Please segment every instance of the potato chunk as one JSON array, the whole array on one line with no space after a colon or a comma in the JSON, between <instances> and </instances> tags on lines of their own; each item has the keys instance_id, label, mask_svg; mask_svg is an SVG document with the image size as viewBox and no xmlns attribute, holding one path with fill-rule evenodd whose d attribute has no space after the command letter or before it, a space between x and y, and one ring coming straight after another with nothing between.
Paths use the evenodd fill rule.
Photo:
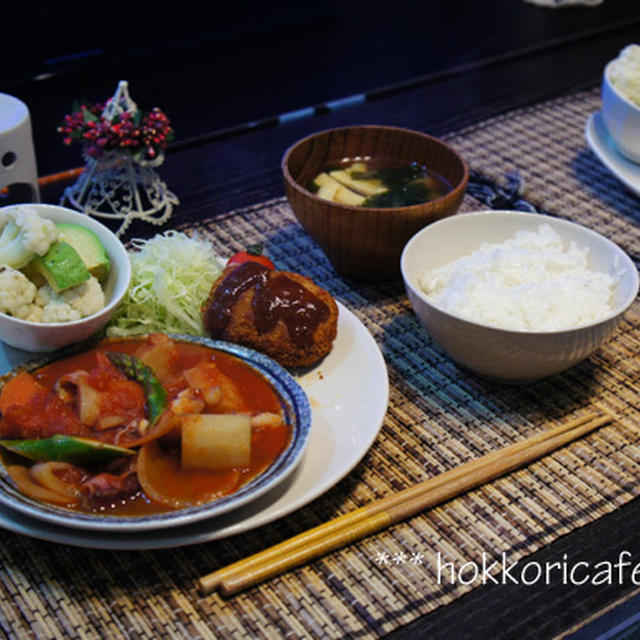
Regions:
<instances>
[{"instance_id":1,"label":"potato chunk","mask_svg":"<svg viewBox=\"0 0 640 640\"><path fill-rule=\"evenodd\" d=\"M192 469L226 470L238 467L246 466L250 463L251 445L251 421L248 415L234 414L188 414L181 417L182 430L181 461L183 468Z\"/></svg>"},{"instance_id":2,"label":"potato chunk","mask_svg":"<svg viewBox=\"0 0 640 640\"><path fill-rule=\"evenodd\" d=\"M142 347L136 355L145 365L151 368L162 384L170 384L173 379L180 374L178 349L175 342L163 335L159 334L154 334L149 338L150 345Z\"/></svg>"}]
</instances>

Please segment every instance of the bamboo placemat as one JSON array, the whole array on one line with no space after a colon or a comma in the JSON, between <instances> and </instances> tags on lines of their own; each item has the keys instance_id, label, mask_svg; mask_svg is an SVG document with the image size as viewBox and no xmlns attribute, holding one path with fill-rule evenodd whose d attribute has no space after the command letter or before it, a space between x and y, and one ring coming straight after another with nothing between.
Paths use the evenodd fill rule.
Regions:
<instances>
[{"instance_id":1,"label":"bamboo placemat","mask_svg":"<svg viewBox=\"0 0 640 640\"><path fill-rule=\"evenodd\" d=\"M601 517L638 495L640 367L640 307L635 303L614 338L590 358L564 374L529 385L511 387L488 382L463 372L422 331L398 282L379 286L359 286L337 276L319 249L296 223L285 200L280 199L214 217L198 226L224 253L261 240L276 263L311 276L354 312L373 334L387 362L391 386L389 409L378 439L356 469L333 489L298 512L258 530L219 541L164 551L98 551L42 542L3 531L0 547L0 633L12 638L305 638L378 637L444 605L483 583L481 575L474 579L474 568L500 561L489 574L501 580L502 559L511 566L555 539ZM587 117L599 108L599 92L594 90L503 115L447 137L465 155L472 169L499 187L511 171L522 178L521 197L542 211L574 220L611 238L635 257L640 238L640 202L617 182L588 150L582 131ZM561 422L595 401L616 415L617 423L528 467L343 550L226 600L216 595L201 597L195 589L195 578L363 504L536 432L540 427ZM474 197L466 196L463 210L485 208ZM536 566L531 568L517 578L535 579ZM438 575L438 562L449 563Z\"/></svg>"}]
</instances>

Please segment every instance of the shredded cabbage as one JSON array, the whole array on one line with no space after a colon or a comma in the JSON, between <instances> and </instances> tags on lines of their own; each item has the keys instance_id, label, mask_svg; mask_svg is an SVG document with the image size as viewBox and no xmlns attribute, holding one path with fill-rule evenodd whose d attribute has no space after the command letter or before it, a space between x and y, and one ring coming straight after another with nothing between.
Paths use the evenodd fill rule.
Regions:
<instances>
[{"instance_id":1,"label":"shredded cabbage","mask_svg":"<svg viewBox=\"0 0 640 640\"><path fill-rule=\"evenodd\" d=\"M197 235L192 236L173 230L162 233L147 240L135 239L131 241L132 249L129 253L132 270L132 282L127 294L109 323L106 332L109 337L121 337L158 331L181 334L204 335L200 309L210 291L212 285L224 267L223 262L215 252L211 243Z\"/></svg>"}]
</instances>

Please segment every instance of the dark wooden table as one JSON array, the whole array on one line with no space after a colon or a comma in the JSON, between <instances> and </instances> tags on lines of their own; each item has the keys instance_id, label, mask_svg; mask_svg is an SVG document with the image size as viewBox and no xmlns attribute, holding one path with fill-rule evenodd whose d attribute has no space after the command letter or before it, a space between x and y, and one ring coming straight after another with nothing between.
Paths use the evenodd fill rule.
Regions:
<instances>
[{"instance_id":1,"label":"dark wooden table","mask_svg":"<svg viewBox=\"0 0 640 640\"><path fill-rule=\"evenodd\" d=\"M212 45L200 41L188 53L157 52L154 59L106 60L98 73L89 67L63 72L48 81L13 79L0 88L24 99L32 111L39 166L43 175L79 165L78 151L63 148L53 129L79 88L98 99L110 94L126 71L134 97L144 106L166 106L179 133L160 172L174 191L180 194L181 204L170 223L174 225L202 215L211 215L284 195L279 165L283 152L293 142L314 130L355 123L394 124L440 135L508 110L599 84L604 64L629 42L640 42L640 9L627 0L607 0L599 8L543 9L514 1L494 3L428 3L421 10L397 4L393 15L387 17L394 29L383 30L384 18L367 19L379 43L368 50L363 37L348 39L345 23L353 22L358 3L349 10L330 3L291 22L269 32ZM634 612L632 597L637 587L629 583L600 586L524 585L481 587L390 636L394 638L549 638L561 636L617 604L628 603L624 613ZM531 559L543 563L570 553L573 561L614 561L623 550L640 555L640 504L637 500L544 548ZM42 190L43 201L57 202L62 184ZM355 96L350 105L333 108L327 102ZM150 233L148 228L132 225L129 236ZM277 117L306 107L306 116Z\"/></svg>"}]
</instances>

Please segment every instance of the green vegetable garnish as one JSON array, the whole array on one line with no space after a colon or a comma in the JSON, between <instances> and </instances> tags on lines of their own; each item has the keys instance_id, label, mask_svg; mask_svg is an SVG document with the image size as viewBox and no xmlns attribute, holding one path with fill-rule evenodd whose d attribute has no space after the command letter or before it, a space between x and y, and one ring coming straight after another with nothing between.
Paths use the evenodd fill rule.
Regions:
<instances>
[{"instance_id":1,"label":"green vegetable garnish","mask_svg":"<svg viewBox=\"0 0 640 640\"><path fill-rule=\"evenodd\" d=\"M30 439L0 440L0 445L10 451L33 461L54 461L67 462L73 464L88 464L109 461L121 457L135 455L135 451L94 440L74 436L60 435L55 435L48 438L40 439Z\"/></svg>"},{"instance_id":2,"label":"green vegetable garnish","mask_svg":"<svg viewBox=\"0 0 640 640\"><path fill-rule=\"evenodd\" d=\"M144 390L147 402L148 418L152 426L166 407L166 391L151 369L147 366L138 358L125 353L115 352L108 352L107 355L110 361L129 378L141 384Z\"/></svg>"},{"instance_id":3,"label":"green vegetable garnish","mask_svg":"<svg viewBox=\"0 0 640 640\"><path fill-rule=\"evenodd\" d=\"M156 332L197 335L204 335L201 314L201 306L207 298L213 283L222 272L224 265L209 242L196 236L191 237L181 232L171 230L147 240L132 240L134 250L129 253L132 270L132 281L127 294L107 327L107 336L120 337Z\"/></svg>"},{"instance_id":4,"label":"green vegetable garnish","mask_svg":"<svg viewBox=\"0 0 640 640\"><path fill-rule=\"evenodd\" d=\"M409 206L426 202L439 196L438 194L426 184L420 180L416 180L395 189L379 194L367 198L362 206L371 207L396 207Z\"/></svg>"}]
</instances>

